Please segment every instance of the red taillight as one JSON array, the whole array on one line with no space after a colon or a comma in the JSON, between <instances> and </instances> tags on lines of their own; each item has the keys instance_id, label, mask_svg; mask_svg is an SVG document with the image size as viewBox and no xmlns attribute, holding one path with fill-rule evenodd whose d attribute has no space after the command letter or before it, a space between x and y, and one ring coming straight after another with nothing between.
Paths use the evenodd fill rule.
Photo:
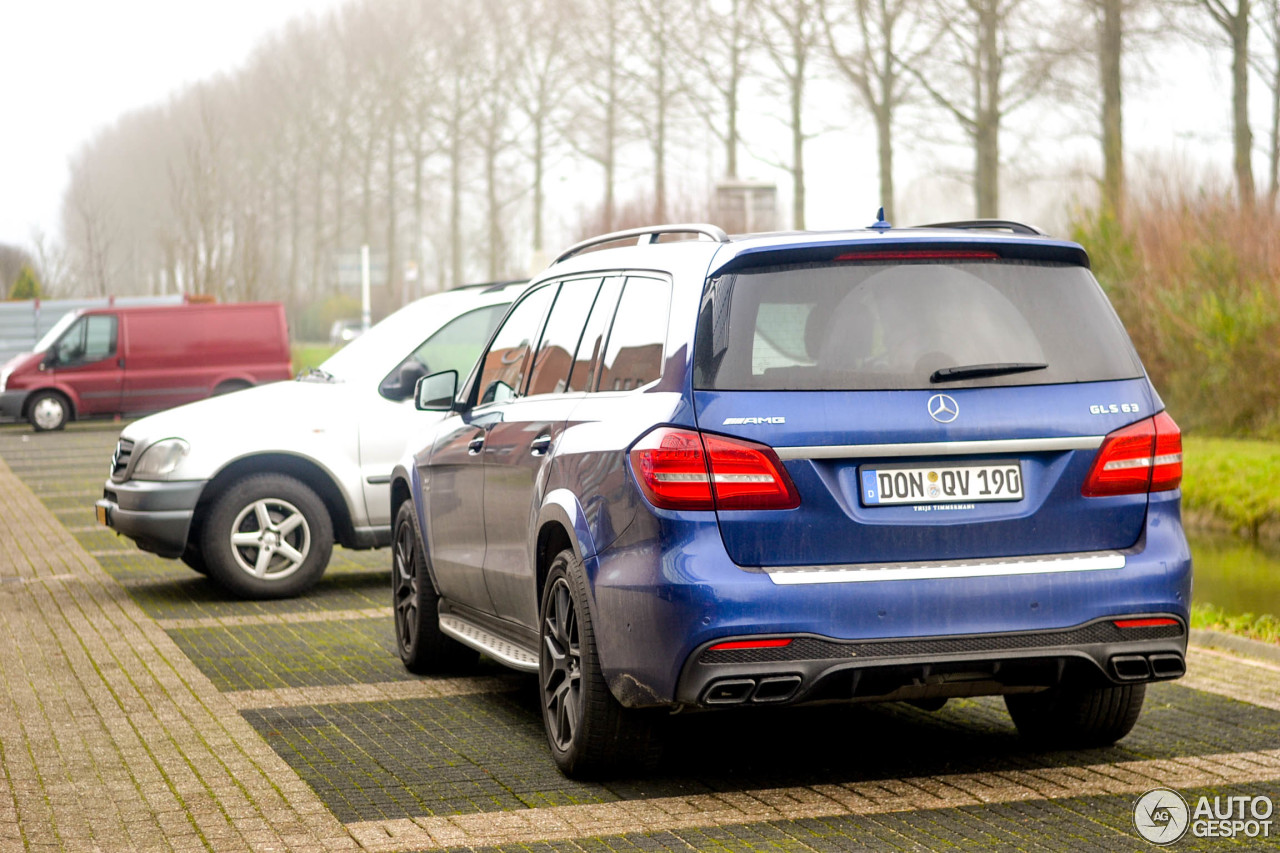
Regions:
<instances>
[{"instance_id":1,"label":"red taillight","mask_svg":"<svg viewBox=\"0 0 1280 853\"><path fill-rule=\"evenodd\" d=\"M1163 412L1152 418L1148 418L1109 434L1099 450L1082 492L1085 497L1096 497L1172 490L1179 486L1182 475L1182 454L1180 430L1168 414Z\"/></svg>"},{"instance_id":2,"label":"red taillight","mask_svg":"<svg viewBox=\"0 0 1280 853\"><path fill-rule=\"evenodd\" d=\"M747 640L722 642L708 647L709 651L745 650L786 647L793 641L788 638L781 639Z\"/></svg>"},{"instance_id":3,"label":"red taillight","mask_svg":"<svg viewBox=\"0 0 1280 853\"><path fill-rule=\"evenodd\" d=\"M1117 620L1112 623L1118 628L1124 629L1141 628L1174 626L1179 625L1177 620L1170 618L1138 618L1140 619Z\"/></svg>"},{"instance_id":4,"label":"red taillight","mask_svg":"<svg viewBox=\"0 0 1280 853\"><path fill-rule=\"evenodd\" d=\"M993 251L971 250L906 250L904 251L877 251L844 253L835 257L833 261L900 261L923 260L997 260L1000 256Z\"/></svg>"},{"instance_id":5,"label":"red taillight","mask_svg":"<svg viewBox=\"0 0 1280 853\"><path fill-rule=\"evenodd\" d=\"M790 509L800 505L799 495L773 450L767 446L717 435L701 434L696 431L663 427L651 431L633 447L630 456L637 479L647 499L656 507L667 509L725 510Z\"/></svg>"}]
</instances>

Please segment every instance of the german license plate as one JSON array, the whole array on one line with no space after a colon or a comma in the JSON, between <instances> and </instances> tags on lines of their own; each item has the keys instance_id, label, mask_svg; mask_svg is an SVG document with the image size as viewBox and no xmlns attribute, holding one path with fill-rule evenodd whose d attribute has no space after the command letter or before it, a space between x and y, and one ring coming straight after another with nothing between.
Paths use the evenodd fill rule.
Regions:
<instances>
[{"instance_id":1,"label":"german license plate","mask_svg":"<svg viewBox=\"0 0 1280 853\"><path fill-rule=\"evenodd\" d=\"M944 466L913 465L905 466L865 466L860 469L861 499L865 506L917 504L961 503L1021 500L1024 496L1020 461Z\"/></svg>"}]
</instances>

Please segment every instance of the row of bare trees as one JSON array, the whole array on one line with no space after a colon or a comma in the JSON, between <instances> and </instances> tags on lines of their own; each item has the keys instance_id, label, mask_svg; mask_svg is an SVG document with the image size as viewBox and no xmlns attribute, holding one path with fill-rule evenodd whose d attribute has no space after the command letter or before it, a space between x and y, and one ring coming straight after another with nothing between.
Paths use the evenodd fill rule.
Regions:
<instances>
[{"instance_id":1,"label":"row of bare trees","mask_svg":"<svg viewBox=\"0 0 1280 853\"><path fill-rule=\"evenodd\" d=\"M745 156L778 166L791 190L790 225L805 228L806 144L816 133L871 125L877 142L881 202L892 220L899 135L941 132L962 139L971 152L975 215L999 216L1002 140L1011 116L1031 104L1059 106L1100 137L1102 201L1118 210L1124 196L1123 110L1125 51L1187 34L1223 46L1232 66L1236 190L1246 205L1254 202L1248 83L1258 79L1271 93L1268 202L1275 204L1280 133L1280 0L714 0L354 0L326 16L296 20L262 44L244 68L183 90L165 103L124 116L87 144L74 160L62 211L71 291L102 294L182 289L231 299L284 298L301 303L332 291L341 264L363 243L375 247L396 300L476 278L498 279L522 273L548 250L549 230L617 226L623 206L659 221L703 204L708 175L737 176ZM813 96L819 83L861 107L822 109ZM595 187L592 210L574 209L572 187ZM770 115L789 141L775 146L760 117Z\"/></svg>"}]
</instances>

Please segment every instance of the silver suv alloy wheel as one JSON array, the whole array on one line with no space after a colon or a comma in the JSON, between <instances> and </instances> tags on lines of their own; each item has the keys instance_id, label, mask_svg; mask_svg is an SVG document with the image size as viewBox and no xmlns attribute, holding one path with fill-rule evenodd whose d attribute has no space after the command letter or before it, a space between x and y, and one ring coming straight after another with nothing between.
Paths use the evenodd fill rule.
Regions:
<instances>
[{"instance_id":1,"label":"silver suv alloy wheel","mask_svg":"<svg viewBox=\"0 0 1280 853\"><path fill-rule=\"evenodd\" d=\"M266 580L280 580L293 574L303 565L310 550L311 533L305 517L293 504L278 498L259 499L243 508L233 522L230 535L231 551L239 568L253 577Z\"/></svg>"}]
</instances>

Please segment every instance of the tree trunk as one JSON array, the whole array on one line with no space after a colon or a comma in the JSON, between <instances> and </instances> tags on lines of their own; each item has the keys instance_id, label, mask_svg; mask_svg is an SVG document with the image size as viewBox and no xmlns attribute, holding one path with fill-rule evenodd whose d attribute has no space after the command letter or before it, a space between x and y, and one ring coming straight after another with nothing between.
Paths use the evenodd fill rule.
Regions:
<instances>
[{"instance_id":1,"label":"tree trunk","mask_svg":"<svg viewBox=\"0 0 1280 853\"><path fill-rule=\"evenodd\" d=\"M401 306L407 302L407 295L404 291L398 255L397 181L396 170L396 122L392 120L388 128L386 166L387 187L386 278L386 287L389 294L398 294Z\"/></svg>"},{"instance_id":2,"label":"tree trunk","mask_svg":"<svg viewBox=\"0 0 1280 853\"><path fill-rule=\"evenodd\" d=\"M803 102L806 64L804 48L796 38L795 55L796 60L795 73L791 81L791 95L790 112L792 135L792 175L794 184L793 201L793 228L802 231L806 229L805 214L804 134L803 127Z\"/></svg>"},{"instance_id":3,"label":"tree trunk","mask_svg":"<svg viewBox=\"0 0 1280 853\"><path fill-rule=\"evenodd\" d=\"M450 213L449 218L450 240L450 289L459 286L463 279L462 237L461 230L462 206L461 202L462 184L461 174L462 162L460 117L458 112L464 107L456 100L461 97L461 93L455 91L455 104L450 126Z\"/></svg>"},{"instance_id":4,"label":"tree trunk","mask_svg":"<svg viewBox=\"0 0 1280 853\"><path fill-rule=\"evenodd\" d=\"M884 209L886 220L892 223L897 219L894 202L895 194L893 176L892 108L887 99L877 106L874 113L877 133L880 202Z\"/></svg>"},{"instance_id":5,"label":"tree trunk","mask_svg":"<svg viewBox=\"0 0 1280 853\"><path fill-rule=\"evenodd\" d=\"M1102 0L1102 18L1100 24L1099 72L1103 98L1102 111L1102 148L1104 163L1102 190L1103 209L1117 216L1122 216L1125 197L1125 181L1123 155L1122 108L1123 0Z\"/></svg>"},{"instance_id":6,"label":"tree trunk","mask_svg":"<svg viewBox=\"0 0 1280 853\"><path fill-rule=\"evenodd\" d=\"M533 182L533 233L532 237L534 258L535 262L540 261L544 246L543 222L544 196L545 120L542 110L538 111L534 124L533 167L534 171Z\"/></svg>"},{"instance_id":7,"label":"tree trunk","mask_svg":"<svg viewBox=\"0 0 1280 853\"><path fill-rule=\"evenodd\" d=\"M998 5L994 0L987 0L979 10L979 91L974 132L975 152L975 186L977 218L996 218L999 214L999 144L1001 68L1001 58L998 35L1000 23Z\"/></svg>"},{"instance_id":8,"label":"tree trunk","mask_svg":"<svg viewBox=\"0 0 1280 853\"><path fill-rule=\"evenodd\" d=\"M1248 79L1249 75L1248 50L1250 0L1239 0L1237 13L1232 21L1232 90L1234 161L1234 168L1240 204L1244 207L1252 207L1256 195L1252 166L1252 136L1248 112Z\"/></svg>"}]
</instances>

